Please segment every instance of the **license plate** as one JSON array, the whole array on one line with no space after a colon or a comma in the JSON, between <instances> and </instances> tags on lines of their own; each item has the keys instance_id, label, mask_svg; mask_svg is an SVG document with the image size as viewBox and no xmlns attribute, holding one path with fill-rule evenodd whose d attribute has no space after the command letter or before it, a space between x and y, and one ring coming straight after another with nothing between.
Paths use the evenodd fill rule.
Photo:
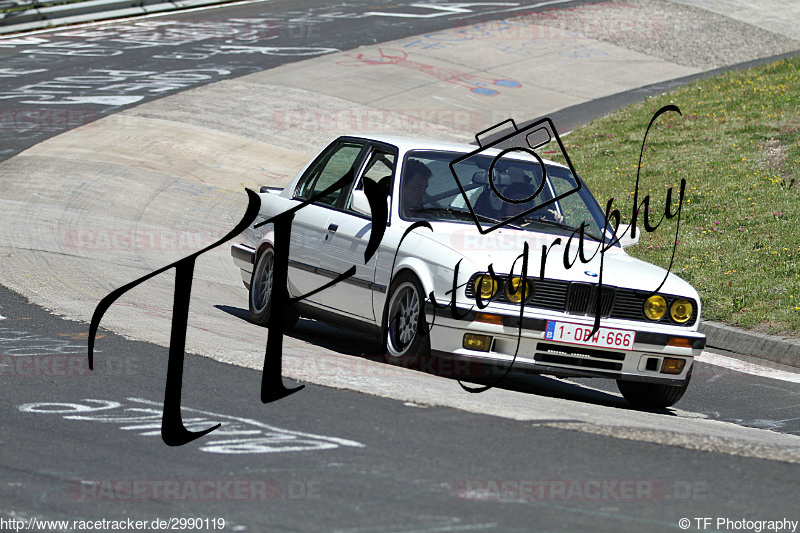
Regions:
<instances>
[{"instance_id":1,"label":"license plate","mask_svg":"<svg viewBox=\"0 0 800 533\"><path fill-rule=\"evenodd\" d=\"M600 327L595 334L590 336L593 327L584 325L553 321L548 321L545 334L545 338L553 341L623 350L633 350L636 331L611 328Z\"/></svg>"}]
</instances>

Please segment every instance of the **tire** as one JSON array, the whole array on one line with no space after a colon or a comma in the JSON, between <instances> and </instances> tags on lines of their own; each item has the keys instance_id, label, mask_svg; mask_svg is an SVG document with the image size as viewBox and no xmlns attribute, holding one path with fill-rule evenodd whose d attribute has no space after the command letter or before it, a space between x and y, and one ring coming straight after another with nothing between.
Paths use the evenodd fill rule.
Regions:
<instances>
[{"instance_id":1,"label":"tire","mask_svg":"<svg viewBox=\"0 0 800 533\"><path fill-rule=\"evenodd\" d=\"M268 246L258 257L252 273L249 291L249 302L250 320L257 325L268 326L271 311L272 281L274 265L274 249ZM284 328L288 330L295 326L299 318L299 314L294 309L289 308L284 315Z\"/></svg>"},{"instance_id":2,"label":"tire","mask_svg":"<svg viewBox=\"0 0 800 533\"><path fill-rule=\"evenodd\" d=\"M620 391L624 398L630 403L637 407L652 409L663 409L671 406L678 402L682 397L687 389L691 378L692 369L690 369L684 382L679 386L638 382L621 380L617 380L617 384Z\"/></svg>"},{"instance_id":3,"label":"tire","mask_svg":"<svg viewBox=\"0 0 800 533\"><path fill-rule=\"evenodd\" d=\"M384 311L382 331L385 353L384 358L389 363L405 366L423 356L430 354L430 339L424 310L425 298L421 283L414 275L408 272L401 272L392 283Z\"/></svg>"}]
</instances>

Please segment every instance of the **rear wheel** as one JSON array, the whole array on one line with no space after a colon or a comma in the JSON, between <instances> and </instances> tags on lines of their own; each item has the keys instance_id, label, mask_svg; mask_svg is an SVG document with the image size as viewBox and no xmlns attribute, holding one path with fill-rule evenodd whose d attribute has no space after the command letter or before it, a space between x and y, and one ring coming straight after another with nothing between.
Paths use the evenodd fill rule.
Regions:
<instances>
[{"instance_id":1,"label":"rear wheel","mask_svg":"<svg viewBox=\"0 0 800 533\"><path fill-rule=\"evenodd\" d=\"M270 318L273 287L273 277L275 257L273 248L268 247L259 255L251 277L249 293L249 308L251 321L259 325L267 326ZM284 314L284 329L291 329L298 322L299 314L293 309L289 307Z\"/></svg>"},{"instance_id":2,"label":"rear wheel","mask_svg":"<svg viewBox=\"0 0 800 533\"><path fill-rule=\"evenodd\" d=\"M393 364L406 365L421 356L430 354L430 341L424 309L425 298L421 284L415 276L407 272L403 272L396 277L391 286L388 299L383 318L383 333L385 349L385 360Z\"/></svg>"},{"instance_id":3,"label":"rear wheel","mask_svg":"<svg viewBox=\"0 0 800 533\"><path fill-rule=\"evenodd\" d=\"M681 399L688 387L691 377L692 369L690 369L685 380L682 384L677 386L669 385L617 380L617 384L621 393L626 400L637 407L652 409L661 409L672 406Z\"/></svg>"}]
</instances>

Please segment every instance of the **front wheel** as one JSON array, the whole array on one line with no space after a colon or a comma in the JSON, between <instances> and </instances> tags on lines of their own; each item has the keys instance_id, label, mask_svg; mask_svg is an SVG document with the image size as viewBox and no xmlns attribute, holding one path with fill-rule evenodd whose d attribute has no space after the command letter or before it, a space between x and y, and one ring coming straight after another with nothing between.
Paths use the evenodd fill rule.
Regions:
<instances>
[{"instance_id":1,"label":"front wheel","mask_svg":"<svg viewBox=\"0 0 800 533\"><path fill-rule=\"evenodd\" d=\"M259 255L251 277L249 293L249 308L251 321L256 324L264 326L268 325L271 312L271 304L273 289L273 277L275 257L273 248L268 247ZM297 323L299 316L294 309L287 309L284 315L284 328L291 329Z\"/></svg>"},{"instance_id":2,"label":"front wheel","mask_svg":"<svg viewBox=\"0 0 800 533\"><path fill-rule=\"evenodd\" d=\"M428 327L425 316L424 307L425 298L421 284L415 276L407 272L403 272L396 277L391 286L388 301L384 311L383 324L383 332L385 351L385 360L393 364L404 365L430 353L430 341Z\"/></svg>"},{"instance_id":3,"label":"front wheel","mask_svg":"<svg viewBox=\"0 0 800 533\"><path fill-rule=\"evenodd\" d=\"M681 399L688 387L691 377L692 369L690 369L684 382L680 386L669 385L617 380L617 384L620 391L624 398L634 406L651 409L661 409L672 406Z\"/></svg>"}]
</instances>

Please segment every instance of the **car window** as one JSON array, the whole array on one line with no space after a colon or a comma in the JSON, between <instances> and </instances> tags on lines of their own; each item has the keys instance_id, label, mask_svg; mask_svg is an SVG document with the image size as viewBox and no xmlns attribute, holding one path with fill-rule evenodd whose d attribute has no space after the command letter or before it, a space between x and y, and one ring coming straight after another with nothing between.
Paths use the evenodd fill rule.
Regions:
<instances>
[{"instance_id":1,"label":"car window","mask_svg":"<svg viewBox=\"0 0 800 533\"><path fill-rule=\"evenodd\" d=\"M375 151L372 156L366 168L363 178L379 183L381 179L388 177L390 180L393 173L394 167L394 155L383 151Z\"/></svg>"},{"instance_id":2,"label":"car window","mask_svg":"<svg viewBox=\"0 0 800 533\"><path fill-rule=\"evenodd\" d=\"M395 165L395 155L385 150L379 149L375 149L372 153L365 167L365 169L354 190L363 190L364 179L377 183L381 183L386 189L387 197L390 193L391 181ZM350 209L350 203L352 198L348 198L346 208Z\"/></svg>"},{"instance_id":3,"label":"car window","mask_svg":"<svg viewBox=\"0 0 800 533\"><path fill-rule=\"evenodd\" d=\"M349 142L343 142L331 148L329 155L321 159L310 171L307 175L302 178L297 190L297 197L307 199L323 191L335 183L349 172L354 166L363 147L361 143ZM334 205L342 195L347 193L350 187L346 186L321 198L317 203L325 205Z\"/></svg>"},{"instance_id":4,"label":"car window","mask_svg":"<svg viewBox=\"0 0 800 533\"><path fill-rule=\"evenodd\" d=\"M560 200L558 208L564 217L563 223L572 227L579 227L581 223L586 222L588 228L597 233L599 228L585 198L586 195L572 194L566 196ZM568 170L557 167L551 167L548 171L548 176L557 196L568 192L575 189L577 183L575 179Z\"/></svg>"},{"instance_id":5,"label":"car window","mask_svg":"<svg viewBox=\"0 0 800 533\"><path fill-rule=\"evenodd\" d=\"M412 217L422 209L435 205L439 205L438 200L444 197L431 198L431 195L438 193L448 197L445 201L451 201L452 199L449 189L453 188L455 184L451 179L449 183L436 174L441 175L445 169L449 170L446 161L420 154L419 156L407 157L403 167L402 176L400 183L400 196L401 216L408 218Z\"/></svg>"},{"instance_id":6,"label":"car window","mask_svg":"<svg viewBox=\"0 0 800 533\"><path fill-rule=\"evenodd\" d=\"M485 228L533 209L515 224L521 229L565 235L585 222L587 235L602 236L600 223L604 220L602 211L586 187L577 188L578 181L567 168L547 164L547 179L542 186L542 167L536 160L524 157L504 157L496 159L482 154L459 161L451 171L450 162L464 154L430 151L410 151L406 157L401 184L401 217L407 220L442 220L466 224L475 223L470 208ZM497 196L489 185L489 171L490 167L495 186L511 203ZM404 185L415 174L428 175L428 180L417 180L407 189ZM534 208L561 195L566 195L540 209ZM541 187L538 195L526 202L513 202L531 197ZM536 224L535 219L542 219L553 224Z\"/></svg>"}]
</instances>

